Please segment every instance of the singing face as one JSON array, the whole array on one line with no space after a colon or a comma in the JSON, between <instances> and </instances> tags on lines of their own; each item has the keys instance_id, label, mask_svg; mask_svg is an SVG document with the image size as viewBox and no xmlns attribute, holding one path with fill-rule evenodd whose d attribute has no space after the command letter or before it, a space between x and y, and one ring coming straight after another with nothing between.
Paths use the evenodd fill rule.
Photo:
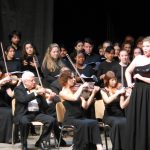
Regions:
<instances>
[{"instance_id":1,"label":"singing face","mask_svg":"<svg viewBox=\"0 0 150 150\"><path fill-rule=\"evenodd\" d=\"M60 56L60 49L59 51L58 47L53 47L51 51L50 50L50 55L52 58L57 60Z\"/></svg>"},{"instance_id":2,"label":"singing face","mask_svg":"<svg viewBox=\"0 0 150 150\"><path fill-rule=\"evenodd\" d=\"M15 56L15 52L14 48L10 47L8 51L7 53L6 51L6 55L8 60L12 60Z\"/></svg>"},{"instance_id":3,"label":"singing face","mask_svg":"<svg viewBox=\"0 0 150 150\"><path fill-rule=\"evenodd\" d=\"M11 40L12 43L16 45L20 42L20 40L19 36L15 35L14 34Z\"/></svg>"},{"instance_id":4,"label":"singing face","mask_svg":"<svg viewBox=\"0 0 150 150\"><path fill-rule=\"evenodd\" d=\"M117 45L114 46L115 52L115 56L118 56L120 51L120 47Z\"/></svg>"},{"instance_id":5,"label":"singing face","mask_svg":"<svg viewBox=\"0 0 150 150\"><path fill-rule=\"evenodd\" d=\"M60 57L63 57L61 58L66 57L67 51L66 49L62 47L61 49L60 47Z\"/></svg>"},{"instance_id":6,"label":"singing face","mask_svg":"<svg viewBox=\"0 0 150 150\"><path fill-rule=\"evenodd\" d=\"M34 51L33 46L30 44L26 44L25 47L26 52L28 56L29 56L33 55Z\"/></svg>"},{"instance_id":7,"label":"singing face","mask_svg":"<svg viewBox=\"0 0 150 150\"><path fill-rule=\"evenodd\" d=\"M124 64L127 64L129 61L128 52L124 50L125 51L121 51L119 55L119 57L120 61Z\"/></svg>"},{"instance_id":8,"label":"singing face","mask_svg":"<svg viewBox=\"0 0 150 150\"><path fill-rule=\"evenodd\" d=\"M115 54L114 50L110 50L112 51L108 53L109 52L105 52L105 53L107 60L112 61L114 57L114 52Z\"/></svg>"},{"instance_id":9,"label":"singing face","mask_svg":"<svg viewBox=\"0 0 150 150\"><path fill-rule=\"evenodd\" d=\"M105 55L103 54L105 53L103 48L100 48L99 51L99 55L101 56Z\"/></svg>"},{"instance_id":10,"label":"singing face","mask_svg":"<svg viewBox=\"0 0 150 150\"><path fill-rule=\"evenodd\" d=\"M77 55L76 58L76 64L83 65L85 61L85 57L84 54L81 53Z\"/></svg>"},{"instance_id":11,"label":"singing face","mask_svg":"<svg viewBox=\"0 0 150 150\"><path fill-rule=\"evenodd\" d=\"M79 51L83 50L83 42L79 42L74 48L75 48L75 50Z\"/></svg>"},{"instance_id":12,"label":"singing face","mask_svg":"<svg viewBox=\"0 0 150 150\"><path fill-rule=\"evenodd\" d=\"M136 57L138 55L142 55L142 53L140 49L141 48L135 48L134 51L134 57Z\"/></svg>"},{"instance_id":13,"label":"singing face","mask_svg":"<svg viewBox=\"0 0 150 150\"><path fill-rule=\"evenodd\" d=\"M144 41L143 44L143 52L146 57L150 57L150 42L148 41Z\"/></svg>"},{"instance_id":14,"label":"singing face","mask_svg":"<svg viewBox=\"0 0 150 150\"><path fill-rule=\"evenodd\" d=\"M89 43L87 43L85 42L83 47L85 51L86 54L91 54L93 49L93 46Z\"/></svg>"},{"instance_id":15,"label":"singing face","mask_svg":"<svg viewBox=\"0 0 150 150\"><path fill-rule=\"evenodd\" d=\"M131 44L128 43L124 44L124 45L123 49L127 50L127 51L130 55L131 49Z\"/></svg>"}]
</instances>

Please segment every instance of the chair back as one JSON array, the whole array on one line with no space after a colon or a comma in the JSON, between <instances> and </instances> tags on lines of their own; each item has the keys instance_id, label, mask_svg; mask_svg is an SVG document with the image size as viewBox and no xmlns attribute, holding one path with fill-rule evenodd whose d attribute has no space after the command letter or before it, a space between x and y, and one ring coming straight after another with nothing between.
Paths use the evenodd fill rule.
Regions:
<instances>
[{"instance_id":1,"label":"chair back","mask_svg":"<svg viewBox=\"0 0 150 150\"><path fill-rule=\"evenodd\" d=\"M98 100L94 102L96 103L94 105L95 109L95 115L96 119L103 119L105 109L105 105L103 101L104 100Z\"/></svg>"},{"instance_id":2,"label":"chair back","mask_svg":"<svg viewBox=\"0 0 150 150\"><path fill-rule=\"evenodd\" d=\"M15 99L12 99L11 105L12 109L12 115L14 116L15 109L15 105L16 101Z\"/></svg>"},{"instance_id":3,"label":"chair back","mask_svg":"<svg viewBox=\"0 0 150 150\"><path fill-rule=\"evenodd\" d=\"M62 123L64 119L64 115L66 110L65 109L65 108L62 102L58 102L57 104L56 102L56 109L57 121L60 123Z\"/></svg>"}]
</instances>

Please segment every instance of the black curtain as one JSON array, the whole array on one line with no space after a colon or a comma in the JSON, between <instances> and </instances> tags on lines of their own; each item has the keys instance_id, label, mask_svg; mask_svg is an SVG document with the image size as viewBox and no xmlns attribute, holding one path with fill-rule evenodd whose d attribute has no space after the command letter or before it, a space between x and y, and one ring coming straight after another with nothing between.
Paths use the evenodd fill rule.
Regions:
<instances>
[{"instance_id":1,"label":"black curtain","mask_svg":"<svg viewBox=\"0 0 150 150\"><path fill-rule=\"evenodd\" d=\"M20 31L22 33L22 37L21 42L22 43L28 40L33 42L37 48L38 51L41 57L43 57L45 53L45 51L48 45L52 42L53 38L53 0L0 0L0 40L6 45L9 43L8 34L14 30Z\"/></svg>"}]
</instances>

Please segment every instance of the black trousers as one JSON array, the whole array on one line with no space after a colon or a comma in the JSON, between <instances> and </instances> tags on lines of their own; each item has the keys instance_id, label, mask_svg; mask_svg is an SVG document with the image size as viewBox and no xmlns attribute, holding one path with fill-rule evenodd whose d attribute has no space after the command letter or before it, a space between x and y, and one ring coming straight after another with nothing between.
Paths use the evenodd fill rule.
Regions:
<instances>
[{"instance_id":1,"label":"black trousers","mask_svg":"<svg viewBox=\"0 0 150 150\"><path fill-rule=\"evenodd\" d=\"M20 123L21 140L22 145L23 144L27 144L27 139L29 130L29 126L32 121L39 121L43 123L44 124L42 133L39 139L39 141L49 141L50 137L51 130L52 130L56 121L54 117L52 117L52 116L37 112L29 112L25 115L21 117L23 118L21 118L19 123Z\"/></svg>"}]
</instances>

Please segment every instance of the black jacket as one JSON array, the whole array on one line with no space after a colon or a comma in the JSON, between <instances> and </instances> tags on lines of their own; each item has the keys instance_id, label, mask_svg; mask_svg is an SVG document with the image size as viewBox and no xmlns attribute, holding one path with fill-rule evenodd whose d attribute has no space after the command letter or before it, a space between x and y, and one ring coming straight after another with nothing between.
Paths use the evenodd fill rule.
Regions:
<instances>
[{"instance_id":1,"label":"black jacket","mask_svg":"<svg viewBox=\"0 0 150 150\"><path fill-rule=\"evenodd\" d=\"M42 113L46 112L46 110L47 110L49 106L46 101L42 96L35 96L35 94L34 93L28 94L27 92L28 90L23 86L25 85L21 84L14 89L14 90L16 102L15 106L14 121L15 123L19 123L20 118L28 112L28 102L33 101L31 100L37 99L37 101L39 105L39 111Z\"/></svg>"}]
</instances>

